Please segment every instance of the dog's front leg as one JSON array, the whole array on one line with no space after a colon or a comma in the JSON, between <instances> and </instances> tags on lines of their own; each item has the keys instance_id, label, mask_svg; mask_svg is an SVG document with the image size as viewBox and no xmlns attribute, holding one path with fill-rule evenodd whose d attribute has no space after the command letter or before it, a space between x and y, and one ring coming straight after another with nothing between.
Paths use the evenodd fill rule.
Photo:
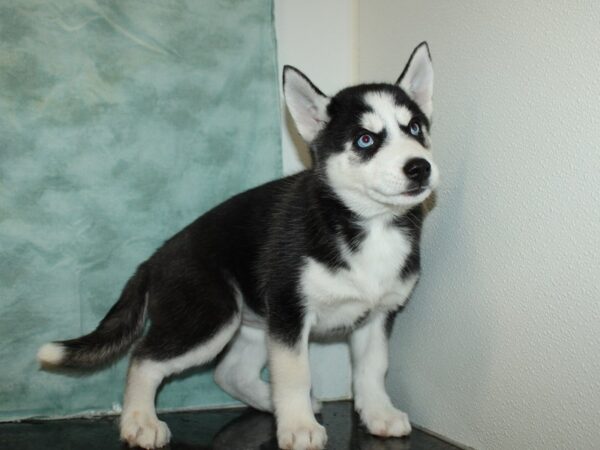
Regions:
<instances>
[{"instance_id":1,"label":"dog's front leg","mask_svg":"<svg viewBox=\"0 0 600 450\"><path fill-rule=\"evenodd\" d=\"M388 337L385 330L386 314L379 313L353 332L350 339L353 373L353 387L355 408L360 415L361 419L371 434L382 436L406 436L412 431L407 415L394 407L385 389L385 377L388 366Z\"/></svg>"},{"instance_id":2,"label":"dog's front leg","mask_svg":"<svg viewBox=\"0 0 600 450\"><path fill-rule=\"evenodd\" d=\"M317 421L314 417L310 394L311 386L308 350L309 322L305 317L305 324L299 338L292 344L284 342L272 332L269 337L269 362L273 403L276 415L278 444L281 449L300 450L319 450L324 448L327 440L326 431Z\"/></svg>"}]
</instances>

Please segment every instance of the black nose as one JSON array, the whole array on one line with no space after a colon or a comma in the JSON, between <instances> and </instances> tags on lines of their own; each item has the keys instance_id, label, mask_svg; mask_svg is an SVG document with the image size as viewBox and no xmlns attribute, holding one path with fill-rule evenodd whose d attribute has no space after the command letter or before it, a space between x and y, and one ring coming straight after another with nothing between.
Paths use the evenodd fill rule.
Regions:
<instances>
[{"instance_id":1,"label":"black nose","mask_svg":"<svg viewBox=\"0 0 600 450\"><path fill-rule=\"evenodd\" d=\"M404 172L409 179L418 183L421 184L428 179L431 173L431 167L430 163L426 160L422 158L413 158L408 161L405 165L403 169Z\"/></svg>"}]
</instances>

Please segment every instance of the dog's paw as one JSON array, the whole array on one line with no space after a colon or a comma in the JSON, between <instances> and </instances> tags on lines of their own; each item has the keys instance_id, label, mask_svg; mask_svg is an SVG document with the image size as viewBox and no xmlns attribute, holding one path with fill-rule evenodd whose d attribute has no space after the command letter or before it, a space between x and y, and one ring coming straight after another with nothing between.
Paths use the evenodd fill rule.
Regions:
<instances>
[{"instance_id":1,"label":"dog's paw","mask_svg":"<svg viewBox=\"0 0 600 450\"><path fill-rule=\"evenodd\" d=\"M315 421L307 423L291 423L288 425L279 425L277 428L277 435L279 448L286 450L321 450L326 446L327 438L325 428Z\"/></svg>"},{"instance_id":2,"label":"dog's paw","mask_svg":"<svg viewBox=\"0 0 600 450\"><path fill-rule=\"evenodd\" d=\"M121 440L127 442L130 447L134 447L138 446L144 449L157 449L165 446L169 442L171 435L170 431L166 423L159 420L154 414L150 414L139 411L134 411L122 417L120 426L121 430Z\"/></svg>"},{"instance_id":3,"label":"dog's paw","mask_svg":"<svg viewBox=\"0 0 600 450\"><path fill-rule=\"evenodd\" d=\"M371 434L383 437L400 437L409 435L412 430L407 414L393 407L389 407L381 410L376 409L371 411L362 410L360 414L361 419Z\"/></svg>"}]
</instances>

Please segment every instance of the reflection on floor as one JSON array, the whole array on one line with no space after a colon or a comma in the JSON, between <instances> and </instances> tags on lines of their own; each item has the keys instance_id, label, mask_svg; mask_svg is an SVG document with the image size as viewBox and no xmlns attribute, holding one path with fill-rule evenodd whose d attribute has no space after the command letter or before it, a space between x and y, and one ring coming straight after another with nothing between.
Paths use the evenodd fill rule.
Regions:
<instances>
[{"instance_id":1,"label":"reflection on floor","mask_svg":"<svg viewBox=\"0 0 600 450\"><path fill-rule=\"evenodd\" d=\"M168 423L173 435L172 441L168 448L172 450L266 450L277 449L273 416L250 409L227 409L221 410L161 414L160 417ZM98 419L79 419L48 421L27 421L19 423L0 424L0 450L31 450L35 449L54 450L124 450L128 447L118 441L117 417L106 417ZM450 450L459 448L418 430L414 430L409 438L397 439L382 439L371 436L361 427L350 402L333 402L325 404L319 420L326 427L328 434L328 450Z\"/></svg>"}]
</instances>

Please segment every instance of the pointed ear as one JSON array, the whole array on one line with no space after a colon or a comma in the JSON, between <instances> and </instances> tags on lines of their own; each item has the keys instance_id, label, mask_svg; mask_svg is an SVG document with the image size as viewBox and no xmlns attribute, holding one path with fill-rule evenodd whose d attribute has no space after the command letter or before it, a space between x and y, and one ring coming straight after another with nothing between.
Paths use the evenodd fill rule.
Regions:
<instances>
[{"instance_id":1,"label":"pointed ear","mask_svg":"<svg viewBox=\"0 0 600 450\"><path fill-rule=\"evenodd\" d=\"M432 63L429 48L426 42L422 42L413 51L405 68L396 83L412 98L426 115L430 118L433 110L432 97L434 76Z\"/></svg>"},{"instance_id":2,"label":"pointed ear","mask_svg":"<svg viewBox=\"0 0 600 450\"><path fill-rule=\"evenodd\" d=\"M287 106L295 122L299 132L306 142L310 143L317 135L320 130L324 128L329 119L327 109L330 99L317 88L304 74L294 67L285 65L283 73L283 88Z\"/></svg>"}]
</instances>

